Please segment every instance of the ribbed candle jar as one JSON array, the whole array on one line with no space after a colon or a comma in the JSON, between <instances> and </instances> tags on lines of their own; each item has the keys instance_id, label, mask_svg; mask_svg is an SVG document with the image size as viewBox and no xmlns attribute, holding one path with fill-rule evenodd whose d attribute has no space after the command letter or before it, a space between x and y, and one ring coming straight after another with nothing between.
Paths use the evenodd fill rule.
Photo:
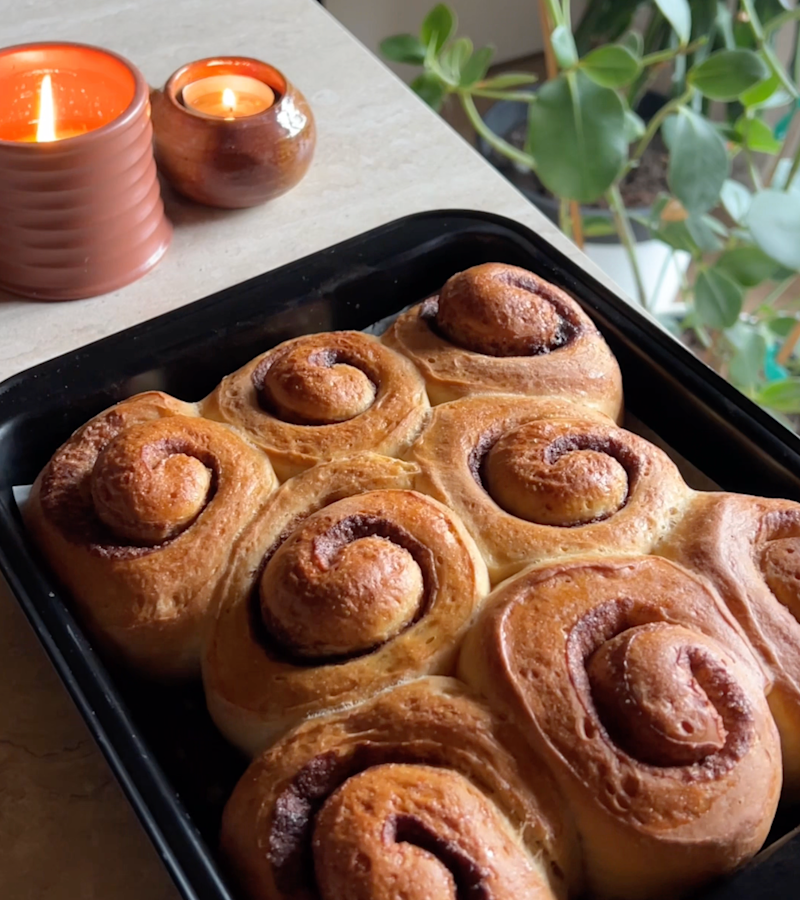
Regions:
<instances>
[{"instance_id":1,"label":"ribbed candle jar","mask_svg":"<svg viewBox=\"0 0 800 900\"><path fill-rule=\"evenodd\" d=\"M165 215L153 156L148 85L139 71L119 55L82 44L45 43L0 49L0 288L26 297L44 300L69 300L89 297L115 290L139 278L159 261L169 245L172 229ZM55 113L55 139L37 139L36 128L41 109L44 76L51 75Z\"/></svg>"}]
</instances>

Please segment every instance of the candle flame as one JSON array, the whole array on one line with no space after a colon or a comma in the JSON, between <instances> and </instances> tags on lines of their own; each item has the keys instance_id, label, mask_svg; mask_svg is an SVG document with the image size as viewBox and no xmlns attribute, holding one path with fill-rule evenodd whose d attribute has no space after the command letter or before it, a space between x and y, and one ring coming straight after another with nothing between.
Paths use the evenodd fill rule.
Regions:
<instances>
[{"instance_id":1,"label":"candle flame","mask_svg":"<svg viewBox=\"0 0 800 900\"><path fill-rule=\"evenodd\" d=\"M36 142L50 142L56 140L55 129L55 117L52 88L51 77L49 74L43 77L40 90L38 124L37 123Z\"/></svg>"},{"instance_id":2,"label":"candle flame","mask_svg":"<svg viewBox=\"0 0 800 900\"><path fill-rule=\"evenodd\" d=\"M232 112L236 109L237 103L237 98L235 92L229 88L224 88L222 96L222 103L227 111Z\"/></svg>"}]
</instances>

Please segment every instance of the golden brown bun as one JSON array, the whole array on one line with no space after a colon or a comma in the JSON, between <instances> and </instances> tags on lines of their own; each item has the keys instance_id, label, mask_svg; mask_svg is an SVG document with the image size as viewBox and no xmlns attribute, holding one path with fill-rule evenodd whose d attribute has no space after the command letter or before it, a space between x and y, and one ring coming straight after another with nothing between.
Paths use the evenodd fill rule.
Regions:
<instances>
[{"instance_id":1,"label":"golden brown bun","mask_svg":"<svg viewBox=\"0 0 800 900\"><path fill-rule=\"evenodd\" d=\"M25 523L59 579L66 585L84 621L110 653L145 674L160 678L186 677L199 674L201 645L213 592L229 561L230 546L278 484L268 459L228 427L198 417L196 407L158 392L148 392L131 398L102 413L78 430L56 453L38 477L24 511Z\"/></svg>"},{"instance_id":2,"label":"golden brown bun","mask_svg":"<svg viewBox=\"0 0 800 900\"><path fill-rule=\"evenodd\" d=\"M321 461L369 450L389 456L401 456L418 434L429 407L422 378L407 359L383 346L377 339L359 332L343 331L304 336L284 342L225 378L213 393L199 405L202 415L241 428L252 442L266 450L281 482Z\"/></svg>"},{"instance_id":3,"label":"golden brown bun","mask_svg":"<svg viewBox=\"0 0 800 900\"><path fill-rule=\"evenodd\" d=\"M607 554L648 552L681 513L691 494L675 465L661 450L634 434L619 428L604 415L561 401L499 395L470 398L436 407L410 454L422 470L416 486L455 510L475 539L488 567L494 584L528 564L568 554L592 552Z\"/></svg>"},{"instance_id":4,"label":"golden brown bun","mask_svg":"<svg viewBox=\"0 0 800 900\"><path fill-rule=\"evenodd\" d=\"M670 561L655 557L601 560L590 558L530 569L498 588L487 601L485 612L464 643L458 671L521 729L533 750L551 768L578 826L590 895L634 900L673 896L695 888L742 864L760 848L768 833L781 791L780 741L764 695L766 680L741 631L709 585Z\"/></svg>"},{"instance_id":5,"label":"golden brown bun","mask_svg":"<svg viewBox=\"0 0 800 900\"><path fill-rule=\"evenodd\" d=\"M489 588L486 570L473 542L455 516L432 499L409 490L417 470L414 465L368 453L313 468L283 485L248 530L237 548L236 560L220 590L220 612L211 634L202 668L209 711L221 731L245 752L254 755L307 716L360 701L389 685L425 674L448 674L453 668L457 644Z\"/></svg>"},{"instance_id":6,"label":"golden brown bun","mask_svg":"<svg viewBox=\"0 0 800 900\"><path fill-rule=\"evenodd\" d=\"M396 900L450 900L470 896L512 900L556 900L580 885L575 838L563 815L548 775L530 756L517 733L499 719L460 683L448 678L425 678L388 691L353 709L305 723L253 763L238 784L223 814L222 849L248 900Z\"/></svg>"},{"instance_id":7,"label":"golden brown bun","mask_svg":"<svg viewBox=\"0 0 800 900\"><path fill-rule=\"evenodd\" d=\"M742 627L762 664L774 681L768 700L780 732L783 750L785 790L795 798L800 794L800 503L737 495L714 493L697 494L679 527L657 551L699 571L713 582L729 609Z\"/></svg>"},{"instance_id":8,"label":"golden brown bun","mask_svg":"<svg viewBox=\"0 0 800 900\"><path fill-rule=\"evenodd\" d=\"M515 393L532 396L556 396L571 399L618 419L622 410L622 382L618 364L596 327L576 302L563 291L524 269L495 263L476 266L451 277L438 294L401 315L383 336L384 343L411 359L424 376L430 402L435 405L474 394L487 393Z\"/></svg>"}]
</instances>

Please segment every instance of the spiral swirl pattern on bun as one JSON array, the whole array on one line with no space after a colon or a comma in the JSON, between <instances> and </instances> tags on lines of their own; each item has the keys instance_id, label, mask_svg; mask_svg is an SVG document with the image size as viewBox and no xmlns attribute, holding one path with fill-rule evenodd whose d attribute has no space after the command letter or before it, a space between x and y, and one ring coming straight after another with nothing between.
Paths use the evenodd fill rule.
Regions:
<instances>
[{"instance_id":1,"label":"spiral swirl pattern on bun","mask_svg":"<svg viewBox=\"0 0 800 900\"><path fill-rule=\"evenodd\" d=\"M800 504L787 501L717 493L695 495L683 522L657 550L663 554L699 571L712 581L731 612L744 630L762 665L774 681L768 700L781 735L786 793L796 799L800 796Z\"/></svg>"},{"instance_id":2,"label":"spiral swirl pattern on bun","mask_svg":"<svg viewBox=\"0 0 800 900\"><path fill-rule=\"evenodd\" d=\"M96 417L76 432L56 453L37 479L25 511L26 522L61 580L67 586L85 621L112 654L156 677L181 677L199 673L201 644L215 587L229 562L230 546L278 484L267 458L228 427L198 417L195 407L155 391L130 398Z\"/></svg>"},{"instance_id":3,"label":"spiral swirl pattern on bun","mask_svg":"<svg viewBox=\"0 0 800 900\"><path fill-rule=\"evenodd\" d=\"M339 900L379 900L402 896L414 900L459 900L463 897L555 900L577 885L576 844L573 833L559 811L558 800L549 777L525 752L519 736L454 679L426 678L388 691L350 710L308 721L255 761L236 787L223 816L222 849L249 900Z\"/></svg>"},{"instance_id":4,"label":"spiral swirl pattern on bun","mask_svg":"<svg viewBox=\"0 0 800 900\"><path fill-rule=\"evenodd\" d=\"M744 637L716 594L702 581L673 563L655 556L601 561L591 557L530 569L498 588L487 602L486 613L465 640L458 671L513 720L554 774L580 832L590 892L593 896L631 898L669 897L692 889L740 865L760 848L769 830L782 786L779 738L765 698L766 681Z\"/></svg>"},{"instance_id":5,"label":"spiral swirl pattern on bun","mask_svg":"<svg viewBox=\"0 0 800 900\"><path fill-rule=\"evenodd\" d=\"M473 267L451 277L438 294L401 315L383 337L384 343L407 356L422 371L431 403L437 404L480 393L512 393L533 396L556 396L574 400L617 419L622 409L622 385L619 367L601 335L577 303L564 292L529 271L511 266L493 263Z\"/></svg>"},{"instance_id":6,"label":"spiral swirl pattern on bun","mask_svg":"<svg viewBox=\"0 0 800 900\"><path fill-rule=\"evenodd\" d=\"M486 570L473 542L456 517L434 500L408 489L417 471L414 465L369 454L333 462L306 472L283 485L242 539L234 568L221 588L220 612L209 641L203 672L209 710L221 731L252 756L306 716L357 702L394 683L427 674L446 674L452 671L458 644L489 588Z\"/></svg>"},{"instance_id":7,"label":"spiral swirl pattern on bun","mask_svg":"<svg viewBox=\"0 0 800 900\"><path fill-rule=\"evenodd\" d=\"M389 456L401 456L419 433L429 406L422 378L410 362L364 333L344 331L298 337L277 346L226 378L201 405L202 414L242 429L249 439L266 451L282 481L319 462L367 450Z\"/></svg>"},{"instance_id":8,"label":"spiral swirl pattern on bun","mask_svg":"<svg viewBox=\"0 0 800 900\"><path fill-rule=\"evenodd\" d=\"M691 494L675 465L661 450L631 432L623 430L603 415L563 401L501 396L481 396L435 407L429 422L410 453L421 469L417 487L448 505L463 519L486 561L494 584L530 563L569 554L591 552L602 554L648 552L681 514Z\"/></svg>"}]
</instances>

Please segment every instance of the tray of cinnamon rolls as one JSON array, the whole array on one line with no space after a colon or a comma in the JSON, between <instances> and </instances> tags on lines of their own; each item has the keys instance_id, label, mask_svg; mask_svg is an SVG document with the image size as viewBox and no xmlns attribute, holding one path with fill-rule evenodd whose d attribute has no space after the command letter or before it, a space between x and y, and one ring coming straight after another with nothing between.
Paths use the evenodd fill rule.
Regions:
<instances>
[{"instance_id":1,"label":"tray of cinnamon rolls","mask_svg":"<svg viewBox=\"0 0 800 900\"><path fill-rule=\"evenodd\" d=\"M641 315L526 228L495 216L442 211L406 218L23 373L0 386L0 566L181 891L188 900L530 900L795 897L800 862L800 719L800 442Z\"/></svg>"}]
</instances>

